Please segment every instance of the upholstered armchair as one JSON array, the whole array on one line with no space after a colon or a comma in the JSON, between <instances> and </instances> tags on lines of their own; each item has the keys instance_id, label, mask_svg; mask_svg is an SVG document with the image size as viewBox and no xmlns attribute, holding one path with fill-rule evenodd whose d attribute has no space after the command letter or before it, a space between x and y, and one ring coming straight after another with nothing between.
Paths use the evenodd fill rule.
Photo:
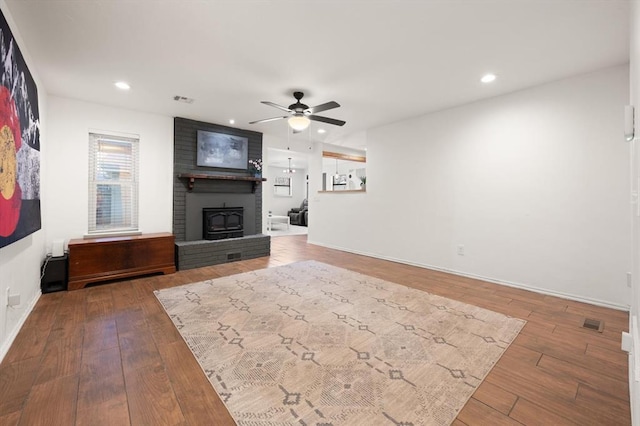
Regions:
<instances>
[{"instance_id":1,"label":"upholstered armchair","mask_svg":"<svg viewBox=\"0 0 640 426\"><path fill-rule=\"evenodd\" d=\"M308 203L307 199L304 199L299 208L293 208L289 210L288 215L290 219L290 223L294 225L307 226L308 210Z\"/></svg>"}]
</instances>

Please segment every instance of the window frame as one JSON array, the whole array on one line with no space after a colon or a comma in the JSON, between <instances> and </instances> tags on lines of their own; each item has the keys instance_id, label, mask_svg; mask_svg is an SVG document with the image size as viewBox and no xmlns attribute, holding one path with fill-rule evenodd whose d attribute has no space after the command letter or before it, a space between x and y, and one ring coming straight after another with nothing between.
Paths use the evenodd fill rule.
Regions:
<instances>
[{"instance_id":1,"label":"window frame","mask_svg":"<svg viewBox=\"0 0 640 426\"><path fill-rule=\"evenodd\" d=\"M106 235L139 234L139 185L140 139L138 135L124 134L89 130L88 179L88 213L87 236L92 237ZM130 202L123 207L123 215L127 216L123 223L97 226L98 194L100 185L111 185L109 186L131 189ZM114 148L118 145L129 145L131 150L130 159L124 163L129 166L130 179L100 179L98 175L100 143L111 143Z\"/></svg>"}]
</instances>

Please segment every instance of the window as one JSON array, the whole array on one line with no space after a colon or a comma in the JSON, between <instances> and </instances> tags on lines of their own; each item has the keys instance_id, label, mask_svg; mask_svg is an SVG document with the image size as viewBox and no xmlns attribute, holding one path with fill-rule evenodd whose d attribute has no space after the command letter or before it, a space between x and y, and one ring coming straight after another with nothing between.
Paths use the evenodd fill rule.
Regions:
<instances>
[{"instance_id":1,"label":"window","mask_svg":"<svg viewBox=\"0 0 640 426\"><path fill-rule=\"evenodd\" d=\"M90 145L89 156L89 233L97 233L127 231L138 231L138 170L139 144L137 138L131 138L90 133L89 138Z\"/></svg>"}]
</instances>

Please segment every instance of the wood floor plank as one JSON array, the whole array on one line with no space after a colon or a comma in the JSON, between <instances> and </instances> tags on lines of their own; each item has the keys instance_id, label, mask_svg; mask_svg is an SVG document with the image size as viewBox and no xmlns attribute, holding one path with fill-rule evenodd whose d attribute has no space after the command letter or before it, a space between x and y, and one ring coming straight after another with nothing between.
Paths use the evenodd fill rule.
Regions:
<instances>
[{"instance_id":1,"label":"wood floor plank","mask_svg":"<svg viewBox=\"0 0 640 426\"><path fill-rule=\"evenodd\" d=\"M155 296L148 296L138 302L139 306L144 310L145 318L154 317L161 315L166 315L164 309Z\"/></svg>"},{"instance_id":2,"label":"wood floor plank","mask_svg":"<svg viewBox=\"0 0 640 426\"><path fill-rule=\"evenodd\" d=\"M523 398L519 398L509 416L514 419L524 424L532 426L547 426L551 425L556 426L566 426L579 425L581 424L569 419L563 417L551 412L545 408L539 405L537 405Z\"/></svg>"},{"instance_id":3,"label":"wood floor plank","mask_svg":"<svg viewBox=\"0 0 640 426\"><path fill-rule=\"evenodd\" d=\"M134 280L119 282L113 284L112 296L113 300L113 311L118 312L125 311L136 306L138 301L137 294L133 286L138 284L138 280L134 279Z\"/></svg>"},{"instance_id":4,"label":"wood floor plank","mask_svg":"<svg viewBox=\"0 0 640 426\"><path fill-rule=\"evenodd\" d=\"M59 292L53 293L41 295L33 310L28 317L23 326L24 328L37 327L48 330L52 327L60 303L64 297L64 293Z\"/></svg>"},{"instance_id":5,"label":"wood floor plank","mask_svg":"<svg viewBox=\"0 0 640 426\"><path fill-rule=\"evenodd\" d=\"M235 424L223 403L215 392L211 392L211 385L185 343L181 341L161 346L161 353L165 363L169 377L185 417L191 425L212 424L222 426Z\"/></svg>"},{"instance_id":6,"label":"wood floor plank","mask_svg":"<svg viewBox=\"0 0 640 426\"><path fill-rule=\"evenodd\" d=\"M512 344L505 352L501 358L502 363L506 364L509 360L520 363L522 365L529 365L536 366L541 358L542 354L541 352L538 352L516 344Z\"/></svg>"},{"instance_id":7,"label":"wood floor plank","mask_svg":"<svg viewBox=\"0 0 640 426\"><path fill-rule=\"evenodd\" d=\"M524 334L519 334L512 344L524 347L534 351L550 355L562 359L571 360L580 358L586 351L586 343L582 342L578 342L571 340L566 341L554 335L546 336L535 336Z\"/></svg>"},{"instance_id":8,"label":"wood floor plank","mask_svg":"<svg viewBox=\"0 0 640 426\"><path fill-rule=\"evenodd\" d=\"M91 301L87 301L87 307L86 314L87 320L91 320L97 318L102 318L114 311L113 300L106 298L103 299L100 299Z\"/></svg>"},{"instance_id":9,"label":"wood floor plank","mask_svg":"<svg viewBox=\"0 0 640 426\"><path fill-rule=\"evenodd\" d=\"M535 382L541 391L545 391L558 397L568 400L574 399L578 389L578 382L575 378L551 373L536 366L522 365L516 362L512 363L508 362L501 362L494 367L493 372L498 373L502 372L504 375L508 376L517 381L526 381Z\"/></svg>"},{"instance_id":10,"label":"wood floor plank","mask_svg":"<svg viewBox=\"0 0 640 426\"><path fill-rule=\"evenodd\" d=\"M577 405L585 407L600 407L601 412L608 423L614 423L618 419L630 419L630 406L626 401L610 395L610 394L596 390L589 386L580 385L576 399Z\"/></svg>"},{"instance_id":11,"label":"wood floor plank","mask_svg":"<svg viewBox=\"0 0 640 426\"><path fill-rule=\"evenodd\" d=\"M125 373L142 368L159 365L162 361L153 337L149 329L145 326L136 331L130 331L119 334L119 339L122 363Z\"/></svg>"},{"instance_id":12,"label":"wood floor plank","mask_svg":"<svg viewBox=\"0 0 640 426\"><path fill-rule=\"evenodd\" d=\"M36 379L35 384L40 384L58 378L71 375L78 375L80 370L82 351L82 342L83 334L79 332L72 336L55 339L50 338L45 349L44 354L39 365L39 371Z\"/></svg>"},{"instance_id":13,"label":"wood floor plank","mask_svg":"<svg viewBox=\"0 0 640 426\"><path fill-rule=\"evenodd\" d=\"M528 321L527 323L521 331L522 334L527 334L535 336L539 336L546 337L550 335L556 327L555 325L542 324L538 322Z\"/></svg>"},{"instance_id":14,"label":"wood floor plank","mask_svg":"<svg viewBox=\"0 0 640 426\"><path fill-rule=\"evenodd\" d=\"M117 329L115 319L111 318L107 319L103 318L99 318L85 323L84 328L83 351L85 352L97 352L116 347L118 346L118 342Z\"/></svg>"},{"instance_id":15,"label":"wood floor plank","mask_svg":"<svg viewBox=\"0 0 640 426\"><path fill-rule=\"evenodd\" d=\"M3 362L0 366L0 417L22 409L34 383L38 370L39 362L39 358L26 358L25 360L13 362L14 363Z\"/></svg>"},{"instance_id":16,"label":"wood floor plank","mask_svg":"<svg viewBox=\"0 0 640 426\"><path fill-rule=\"evenodd\" d=\"M603 361L613 363L619 366L624 370L628 370L629 358L629 354L625 352L618 348L614 349L614 350L606 348L601 347L596 344L587 344L586 355L599 359Z\"/></svg>"},{"instance_id":17,"label":"wood floor plank","mask_svg":"<svg viewBox=\"0 0 640 426\"><path fill-rule=\"evenodd\" d=\"M601 333L581 327L576 327L568 326L565 324L559 324L554 329L553 334L561 339L565 338L574 341L582 343L594 345L613 350L620 350L621 338L621 332L614 332L608 329Z\"/></svg>"},{"instance_id":18,"label":"wood floor plank","mask_svg":"<svg viewBox=\"0 0 640 426\"><path fill-rule=\"evenodd\" d=\"M126 403L126 395L123 370L121 362L120 353L118 347L105 350L106 351L85 353L83 358L79 384L78 397L78 410L88 409L93 405L101 404L113 400L124 400Z\"/></svg>"},{"instance_id":19,"label":"wood floor plank","mask_svg":"<svg viewBox=\"0 0 640 426\"><path fill-rule=\"evenodd\" d=\"M103 403L89 406L85 408L78 409L77 413L76 426L127 426L131 425L128 409L128 404L125 396L118 399L112 399Z\"/></svg>"},{"instance_id":20,"label":"wood floor plank","mask_svg":"<svg viewBox=\"0 0 640 426\"><path fill-rule=\"evenodd\" d=\"M165 345L176 342L182 342L183 340L180 334L173 324L171 320L166 314L165 312L159 312L147 318L148 326L156 344L159 348Z\"/></svg>"},{"instance_id":21,"label":"wood floor plank","mask_svg":"<svg viewBox=\"0 0 640 426\"><path fill-rule=\"evenodd\" d=\"M12 345L3 360L3 363L10 363L35 357L40 358L43 352L50 334L50 329L35 327L31 327L27 328L23 327L18 334Z\"/></svg>"},{"instance_id":22,"label":"wood floor plank","mask_svg":"<svg viewBox=\"0 0 640 426\"><path fill-rule=\"evenodd\" d=\"M75 422L76 406L78 386L78 375L71 375L50 380L38 385L33 386L28 400L24 407L19 424L24 426L43 425L73 425Z\"/></svg>"},{"instance_id":23,"label":"wood floor plank","mask_svg":"<svg viewBox=\"0 0 640 426\"><path fill-rule=\"evenodd\" d=\"M580 424L592 424L594 419L590 414L590 410L581 410L577 405L574 398L570 399L565 398L549 389L542 390L534 380L523 380L503 370L499 370L493 369L485 380L505 390L515 394L537 405L542 406L552 413L575 421ZM524 424L534 423L538 420L532 417L529 421L525 421ZM628 424L624 422L620 424Z\"/></svg>"},{"instance_id":24,"label":"wood floor plank","mask_svg":"<svg viewBox=\"0 0 640 426\"><path fill-rule=\"evenodd\" d=\"M583 316L590 317L597 319L601 316L606 317L609 322L619 327L626 328L629 324L629 313L625 311L615 310L594 305L588 305L580 302L568 301L566 312L573 313Z\"/></svg>"},{"instance_id":25,"label":"wood floor plank","mask_svg":"<svg viewBox=\"0 0 640 426\"><path fill-rule=\"evenodd\" d=\"M551 315L558 311L558 306L551 305L538 303L531 301L526 301L518 299L511 299L510 305L521 309L526 310L540 314Z\"/></svg>"},{"instance_id":26,"label":"wood floor plank","mask_svg":"<svg viewBox=\"0 0 640 426\"><path fill-rule=\"evenodd\" d=\"M592 370L566 361L560 360L550 356L544 355L538 364L540 368L544 369L552 374L574 377L581 383L599 390L624 401L628 401L629 397L628 388L620 385L626 381L610 376L608 371L596 372Z\"/></svg>"},{"instance_id":27,"label":"wood floor plank","mask_svg":"<svg viewBox=\"0 0 640 426\"><path fill-rule=\"evenodd\" d=\"M85 289L86 297L87 302L89 303L97 301L101 301L112 300L112 294L111 290L114 284L110 283L111 284L93 286Z\"/></svg>"},{"instance_id":28,"label":"wood floor plank","mask_svg":"<svg viewBox=\"0 0 640 426\"><path fill-rule=\"evenodd\" d=\"M21 411L18 411L4 415L0 415L0 425L7 426L14 426L18 425L20 419L21 413L22 415Z\"/></svg>"},{"instance_id":29,"label":"wood floor plank","mask_svg":"<svg viewBox=\"0 0 640 426\"><path fill-rule=\"evenodd\" d=\"M494 426L507 425L520 425L520 423L513 419L473 398L471 398L458 415L458 419L470 426L477 425L490 425Z\"/></svg>"},{"instance_id":30,"label":"wood floor plank","mask_svg":"<svg viewBox=\"0 0 640 426\"><path fill-rule=\"evenodd\" d=\"M489 382L484 381L473 394L473 398L494 409L508 416L518 397L514 394L503 389Z\"/></svg>"},{"instance_id":31,"label":"wood floor plank","mask_svg":"<svg viewBox=\"0 0 640 426\"><path fill-rule=\"evenodd\" d=\"M165 425L170 426L187 424L185 420L163 365L155 365L125 372L125 380L131 423L135 425Z\"/></svg>"},{"instance_id":32,"label":"wood floor plank","mask_svg":"<svg viewBox=\"0 0 640 426\"><path fill-rule=\"evenodd\" d=\"M628 373L616 363L602 360L586 355L586 346L585 349L585 353L579 354L568 350L564 351L560 348L549 345L544 348L543 353L551 357L584 369L588 371L606 371L608 376L619 380L626 381ZM536 344L540 344L539 340Z\"/></svg>"},{"instance_id":33,"label":"wood floor plank","mask_svg":"<svg viewBox=\"0 0 640 426\"><path fill-rule=\"evenodd\" d=\"M141 308L137 307L134 309L130 309L122 312L114 313L113 317L116 321L117 330L119 335L131 331L135 332L141 329L146 327L146 323L145 319L144 312Z\"/></svg>"}]
</instances>

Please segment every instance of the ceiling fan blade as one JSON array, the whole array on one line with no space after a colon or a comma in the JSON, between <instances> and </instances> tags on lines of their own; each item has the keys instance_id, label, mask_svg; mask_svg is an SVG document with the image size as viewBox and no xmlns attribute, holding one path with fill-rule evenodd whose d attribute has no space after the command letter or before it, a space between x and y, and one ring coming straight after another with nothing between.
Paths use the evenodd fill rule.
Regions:
<instances>
[{"instance_id":1,"label":"ceiling fan blade","mask_svg":"<svg viewBox=\"0 0 640 426\"><path fill-rule=\"evenodd\" d=\"M287 112L292 112L292 110L286 107L276 104L272 102L266 101L261 101L261 103L280 109Z\"/></svg>"},{"instance_id":2,"label":"ceiling fan blade","mask_svg":"<svg viewBox=\"0 0 640 426\"><path fill-rule=\"evenodd\" d=\"M263 123L278 120L287 118L290 116L279 116L281 117L276 117L265 119L254 121L253 121L248 124L252 124Z\"/></svg>"},{"instance_id":3,"label":"ceiling fan blade","mask_svg":"<svg viewBox=\"0 0 640 426\"><path fill-rule=\"evenodd\" d=\"M310 116L306 116L311 120L318 121L338 126L342 126L347 123L346 122L341 120L334 119L326 117L314 115L308 115Z\"/></svg>"},{"instance_id":4,"label":"ceiling fan blade","mask_svg":"<svg viewBox=\"0 0 640 426\"><path fill-rule=\"evenodd\" d=\"M326 103L312 107L309 108L304 111L305 114L313 114L324 111L340 107L340 106L341 105L334 101L331 101Z\"/></svg>"}]
</instances>

